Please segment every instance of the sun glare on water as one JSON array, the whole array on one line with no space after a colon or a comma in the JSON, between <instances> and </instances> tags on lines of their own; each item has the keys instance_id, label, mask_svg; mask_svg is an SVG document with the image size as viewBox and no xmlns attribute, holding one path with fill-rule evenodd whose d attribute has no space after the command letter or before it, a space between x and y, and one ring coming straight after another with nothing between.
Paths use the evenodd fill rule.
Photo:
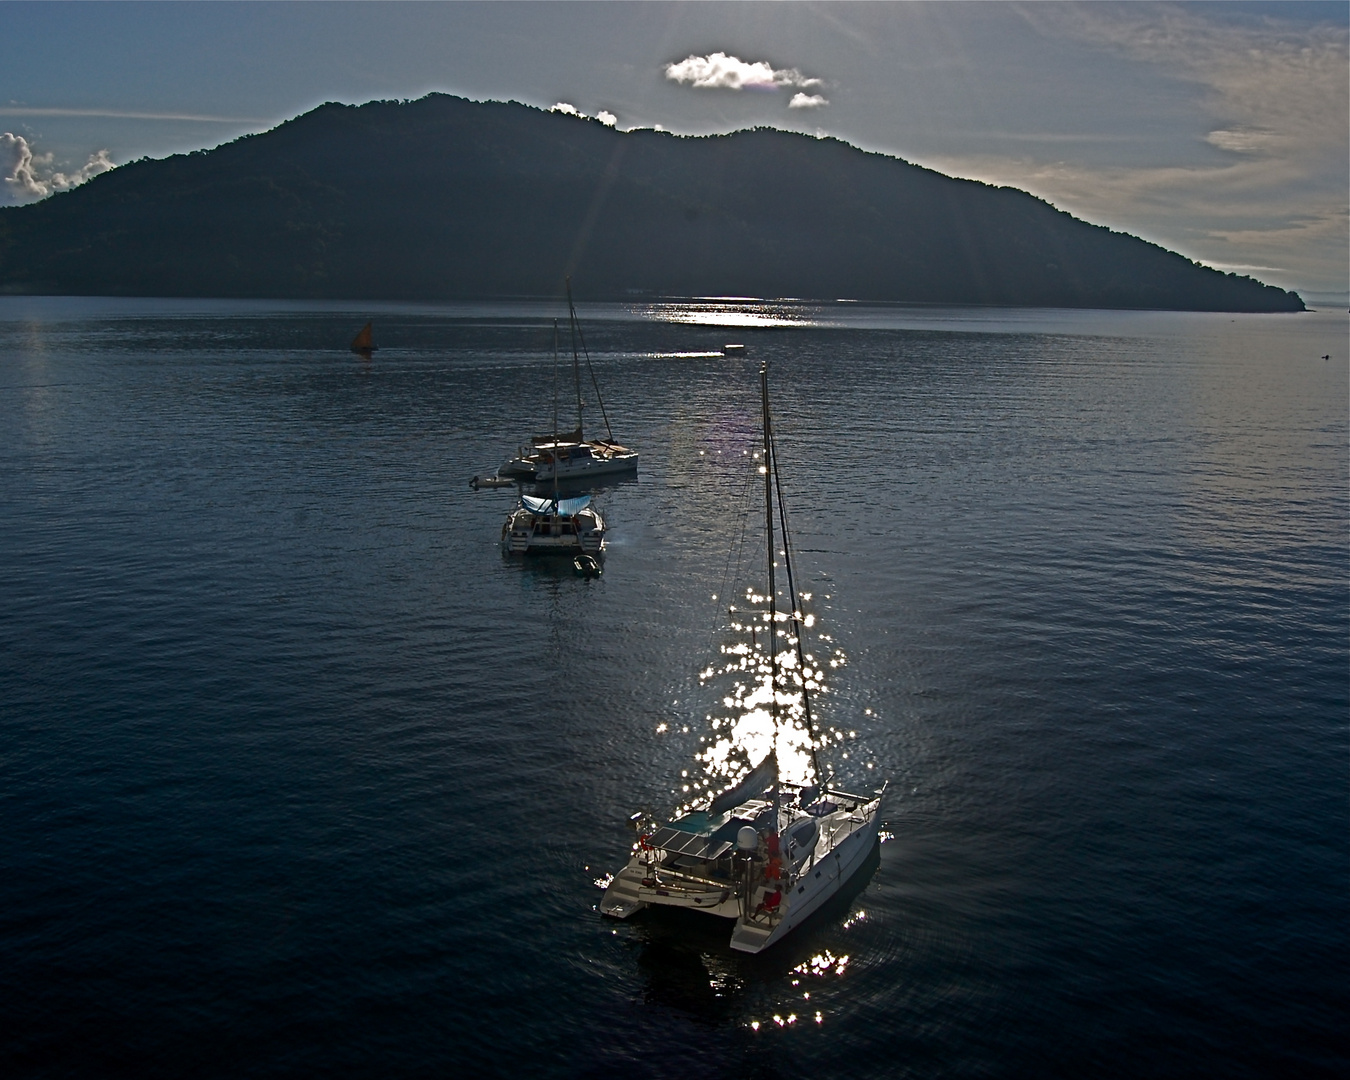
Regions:
<instances>
[{"instance_id":1,"label":"sun glare on water","mask_svg":"<svg viewBox=\"0 0 1350 1080\"><path fill-rule=\"evenodd\" d=\"M803 327L821 325L820 312L816 306L790 301L735 297L712 297L680 302L663 302L632 308L633 313L655 321L698 325L745 328Z\"/></svg>"},{"instance_id":2,"label":"sun glare on water","mask_svg":"<svg viewBox=\"0 0 1350 1080\"><path fill-rule=\"evenodd\" d=\"M805 784L815 779L812 762L812 735L808 728L806 695L812 704L817 749L850 737L845 731L821 726L813 708L826 691L825 670L844 666L844 651L832 646L824 661L805 649L803 665L790 641L792 613L777 611L775 627L778 638L779 685L776 691L778 718L775 732L770 661L767 650L767 597L747 588L744 598L746 606L730 608L731 642L721 645L719 659L699 673L700 683L725 689L720 712L706 716L711 729L704 748L696 755L706 777L687 783L688 808L698 805L705 796L723 790L757 764L776 746L781 778L788 783ZM798 613L801 624L810 625L815 619Z\"/></svg>"}]
</instances>

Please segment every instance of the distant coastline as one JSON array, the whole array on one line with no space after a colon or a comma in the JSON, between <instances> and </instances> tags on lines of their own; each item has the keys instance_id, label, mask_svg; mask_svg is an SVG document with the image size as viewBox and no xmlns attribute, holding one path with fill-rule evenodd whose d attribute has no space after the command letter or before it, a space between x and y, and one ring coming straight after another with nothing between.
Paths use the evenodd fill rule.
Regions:
<instances>
[{"instance_id":1,"label":"distant coastline","mask_svg":"<svg viewBox=\"0 0 1350 1080\"><path fill-rule=\"evenodd\" d=\"M31 294L295 299L484 300L555 295L568 274L579 298L598 300L717 295L850 298L861 302L1164 310L1291 312L1306 310L1298 294L1203 266L1151 243L1077 219L1024 192L951 177L841 142L763 128L723 136L683 137L650 130L618 131L595 121L510 103L476 102L435 93L417 101L321 106L270 131L207 151L127 164L43 202L0 210L0 294Z\"/></svg>"}]
</instances>

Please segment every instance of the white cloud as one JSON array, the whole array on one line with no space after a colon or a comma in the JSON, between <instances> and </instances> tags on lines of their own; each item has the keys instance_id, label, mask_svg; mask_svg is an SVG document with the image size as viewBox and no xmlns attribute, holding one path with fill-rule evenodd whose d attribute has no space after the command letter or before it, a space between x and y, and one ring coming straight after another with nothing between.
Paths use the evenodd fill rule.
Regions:
<instances>
[{"instance_id":1,"label":"white cloud","mask_svg":"<svg viewBox=\"0 0 1350 1080\"><path fill-rule=\"evenodd\" d=\"M828 100L820 94L808 95L803 92L797 92L787 105L791 109L814 109L829 105Z\"/></svg>"},{"instance_id":2,"label":"white cloud","mask_svg":"<svg viewBox=\"0 0 1350 1080\"><path fill-rule=\"evenodd\" d=\"M564 102L557 102L549 111L584 119L592 119L589 115L581 111L572 104ZM613 128L617 122L617 117L607 110L601 109L595 118L601 123Z\"/></svg>"},{"instance_id":3,"label":"white cloud","mask_svg":"<svg viewBox=\"0 0 1350 1080\"><path fill-rule=\"evenodd\" d=\"M107 150L101 149L90 156L83 167L76 172L68 175L58 172L54 173L49 181L54 189L58 190L76 186L83 183L94 176L115 168Z\"/></svg>"},{"instance_id":4,"label":"white cloud","mask_svg":"<svg viewBox=\"0 0 1350 1080\"><path fill-rule=\"evenodd\" d=\"M774 90L785 87L808 89L823 86L822 79L804 76L797 68L776 69L766 61L746 62L722 52L714 52L705 56L691 55L681 62L667 64L664 69L666 78L674 82L700 89L757 90Z\"/></svg>"},{"instance_id":5,"label":"white cloud","mask_svg":"<svg viewBox=\"0 0 1350 1080\"><path fill-rule=\"evenodd\" d=\"M44 197L50 190L35 177L33 155L26 139L8 132L0 134L0 172L8 202L24 202Z\"/></svg>"},{"instance_id":6,"label":"white cloud","mask_svg":"<svg viewBox=\"0 0 1350 1080\"><path fill-rule=\"evenodd\" d=\"M96 175L115 167L106 150L100 150L91 156L82 168L70 174L50 170L52 154L34 154L31 146L24 137L5 132L0 135L0 178L2 182L3 202L24 203L43 198L57 191L75 187Z\"/></svg>"},{"instance_id":7,"label":"white cloud","mask_svg":"<svg viewBox=\"0 0 1350 1080\"><path fill-rule=\"evenodd\" d=\"M1235 153L1255 154L1274 152L1282 140L1277 133L1265 130L1247 128L1249 129L1220 129L1209 132L1205 141L1219 149Z\"/></svg>"}]
</instances>

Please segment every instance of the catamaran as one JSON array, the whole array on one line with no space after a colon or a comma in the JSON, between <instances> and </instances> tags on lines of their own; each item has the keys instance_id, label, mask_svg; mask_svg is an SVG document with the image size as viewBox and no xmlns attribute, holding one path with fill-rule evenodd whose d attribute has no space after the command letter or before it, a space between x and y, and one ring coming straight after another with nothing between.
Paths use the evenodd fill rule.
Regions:
<instances>
[{"instance_id":1,"label":"catamaran","mask_svg":"<svg viewBox=\"0 0 1350 1080\"><path fill-rule=\"evenodd\" d=\"M605 539L605 522L599 511L590 505L590 494L561 499L555 494L547 497L520 495L520 505L511 512L503 526L501 537L502 550L508 554L555 554L595 556L603 551Z\"/></svg>"},{"instance_id":2,"label":"catamaran","mask_svg":"<svg viewBox=\"0 0 1350 1080\"><path fill-rule=\"evenodd\" d=\"M576 313L567 279L565 283L567 296L576 398L577 422L574 430L563 433L557 431L555 403L555 430L552 435L535 435L529 448L521 447L517 455L498 467L498 476L530 478L543 483L552 480L577 481L596 476L637 470L639 456L637 452L615 442ZM583 356L609 438L587 440L584 434L582 386L580 368Z\"/></svg>"},{"instance_id":3,"label":"catamaran","mask_svg":"<svg viewBox=\"0 0 1350 1080\"><path fill-rule=\"evenodd\" d=\"M879 812L886 785L869 793L847 793L823 776L817 756L817 737L809 699L816 677L802 643L802 631L808 623L799 602L773 439L766 364L761 370L767 593L757 597L768 609L761 612L764 646L755 641L753 655L766 661L767 683L764 694L772 722L772 745L760 762L728 789L671 820L641 832L628 862L608 883L599 907L602 913L622 920L649 906L668 906L700 911L734 920L730 942L732 949L755 954L777 943L833 897L862 867L878 842ZM805 721L811 764L807 782L788 782L781 774L779 755L788 701L798 701ZM780 613L775 575L775 506L780 524L789 609ZM641 828L641 814L630 819Z\"/></svg>"}]
</instances>

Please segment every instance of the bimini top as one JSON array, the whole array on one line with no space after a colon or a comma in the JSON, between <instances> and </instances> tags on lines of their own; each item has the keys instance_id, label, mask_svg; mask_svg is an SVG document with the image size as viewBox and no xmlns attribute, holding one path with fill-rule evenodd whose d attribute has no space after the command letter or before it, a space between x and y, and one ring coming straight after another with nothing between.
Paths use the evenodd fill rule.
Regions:
<instances>
[{"instance_id":1,"label":"bimini top","mask_svg":"<svg viewBox=\"0 0 1350 1080\"><path fill-rule=\"evenodd\" d=\"M557 499L550 497L544 498L522 495L521 500L526 509L535 514L555 514L568 517L574 516L586 507L591 500L591 495L588 494L569 498Z\"/></svg>"}]
</instances>

